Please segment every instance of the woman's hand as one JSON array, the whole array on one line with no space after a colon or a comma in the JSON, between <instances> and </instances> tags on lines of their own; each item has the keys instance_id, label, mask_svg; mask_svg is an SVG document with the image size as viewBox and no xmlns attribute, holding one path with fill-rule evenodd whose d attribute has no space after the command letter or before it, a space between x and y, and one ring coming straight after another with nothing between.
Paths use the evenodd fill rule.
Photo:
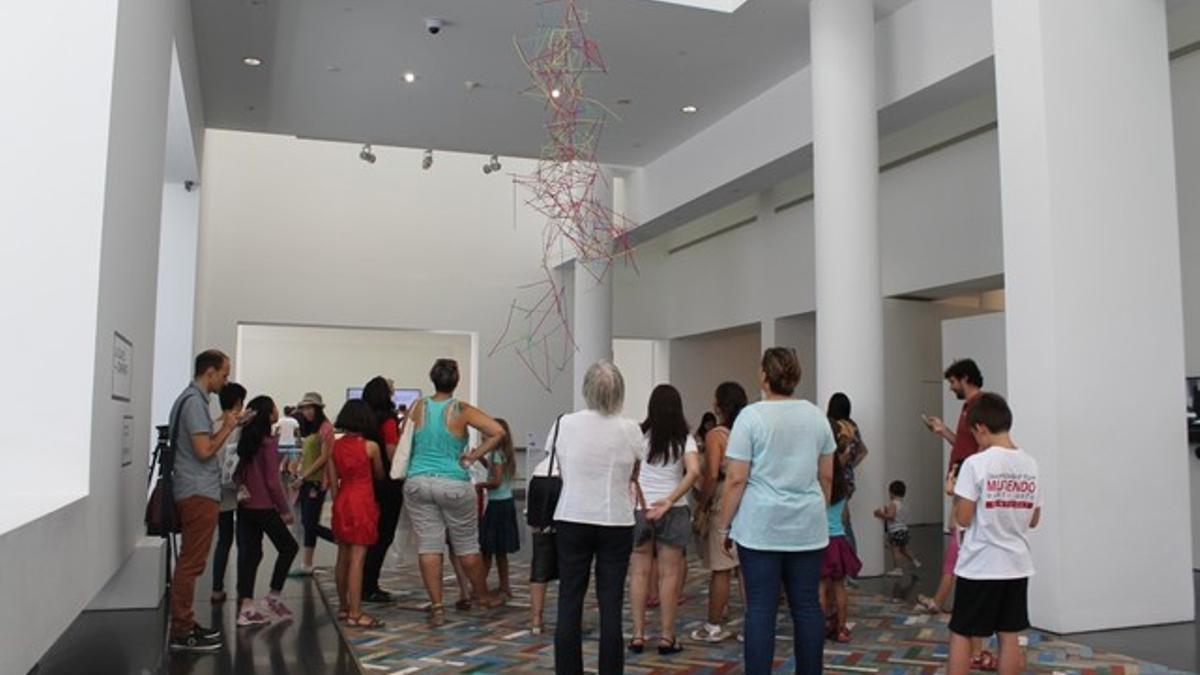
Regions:
<instances>
[{"instance_id":1,"label":"woman's hand","mask_svg":"<svg viewBox=\"0 0 1200 675\"><path fill-rule=\"evenodd\" d=\"M652 522L657 521L664 517L669 509L672 507L672 504L666 500L659 500L654 503L646 510L645 514L646 520Z\"/></svg>"}]
</instances>

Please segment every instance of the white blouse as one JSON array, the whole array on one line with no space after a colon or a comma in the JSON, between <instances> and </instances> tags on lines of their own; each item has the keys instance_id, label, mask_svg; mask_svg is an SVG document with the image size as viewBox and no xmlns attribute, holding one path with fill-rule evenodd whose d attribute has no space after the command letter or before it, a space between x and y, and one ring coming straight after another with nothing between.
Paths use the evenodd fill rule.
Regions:
<instances>
[{"instance_id":1,"label":"white blouse","mask_svg":"<svg viewBox=\"0 0 1200 675\"><path fill-rule=\"evenodd\" d=\"M644 443L642 434L636 422L619 416L605 416L593 409L563 415L558 432L556 462L561 468L563 487L555 513L555 519L569 522L605 526L634 526L634 506L630 483L635 463L644 460ZM546 448L553 447L555 430L553 424L547 436Z\"/></svg>"}]
</instances>

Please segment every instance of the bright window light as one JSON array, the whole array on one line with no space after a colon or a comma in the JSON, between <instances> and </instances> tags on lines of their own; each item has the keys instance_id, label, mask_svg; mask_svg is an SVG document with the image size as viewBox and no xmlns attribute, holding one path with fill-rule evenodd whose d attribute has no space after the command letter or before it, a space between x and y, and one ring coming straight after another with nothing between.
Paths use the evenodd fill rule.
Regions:
<instances>
[{"instance_id":1,"label":"bright window light","mask_svg":"<svg viewBox=\"0 0 1200 675\"><path fill-rule=\"evenodd\" d=\"M652 0L655 1L701 9L726 13L733 13L747 1L745 0Z\"/></svg>"}]
</instances>

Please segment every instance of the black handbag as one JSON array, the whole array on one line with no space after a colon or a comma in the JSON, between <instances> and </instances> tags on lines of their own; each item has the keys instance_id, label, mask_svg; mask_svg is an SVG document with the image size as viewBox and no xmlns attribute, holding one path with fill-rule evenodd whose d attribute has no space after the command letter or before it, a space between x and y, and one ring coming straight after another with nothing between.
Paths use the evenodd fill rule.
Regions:
<instances>
[{"instance_id":1,"label":"black handbag","mask_svg":"<svg viewBox=\"0 0 1200 675\"><path fill-rule=\"evenodd\" d=\"M553 526L554 515L562 489L562 481L561 476L554 476L554 465L556 457L557 441L562 415L556 421L551 447L549 468L546 475L542 476L536 475L531 477L527 498L527 525L532 528L539 529Z\"/></svg>"}]
</instances>

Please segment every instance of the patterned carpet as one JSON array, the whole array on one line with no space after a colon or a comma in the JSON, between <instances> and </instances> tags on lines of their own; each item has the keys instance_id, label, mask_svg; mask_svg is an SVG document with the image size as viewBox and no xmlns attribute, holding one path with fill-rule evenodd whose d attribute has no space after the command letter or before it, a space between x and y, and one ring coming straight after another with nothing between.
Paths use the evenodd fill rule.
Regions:
<instances>
[{"instance_id":1,"label":"patterned carpet","mask_svg":"<svg viewBox=\"0 0 1200 675\"><path fill-rule=\"evenodd\" d=\"M531 635L527 586L520 582L528 578L527 563L513 562L514 598L505 608L491 611L455 611L452 604L457 597L451 569L447 564L447 622L437 630L426 625L426 598L415 570L385 573L384 587L397 590L398 601L392 605L366 605L367 611L387 623L379 630L342 629L367 674L546 672L553 671L553 634L556 584L551 584L546 607L547 633ZM944 670L947 653L947 618L914 614L909 606L876 596L852 592L850 613L854 638L849 645L827 643L825 653L826 671L838 673L936 673ZM690 571L679 621L679 634L684 637L684 652L664 658L656 653L653 635L643 655L627 654L626 673L679 674L742 673L741 644L732 639L719 644L704 644L685 639L703 621L706 604L706 575L695 566ZM1028 671L1090 675L1130 675L1180 672L1117 655L1098 653L1089 648L1035 632L1028 633ZM592 594L584 620L585 669L595 673L598 618ZM781 614L776 655L776 672L792 673L790 620ZM336 591L331 574L319 575L320 588L332 607L336 604ZM657 627L658 613L651 609L646 620L649 627ZM741 614L736 600L730 615Z\"/></svg>"}]
</instances>

